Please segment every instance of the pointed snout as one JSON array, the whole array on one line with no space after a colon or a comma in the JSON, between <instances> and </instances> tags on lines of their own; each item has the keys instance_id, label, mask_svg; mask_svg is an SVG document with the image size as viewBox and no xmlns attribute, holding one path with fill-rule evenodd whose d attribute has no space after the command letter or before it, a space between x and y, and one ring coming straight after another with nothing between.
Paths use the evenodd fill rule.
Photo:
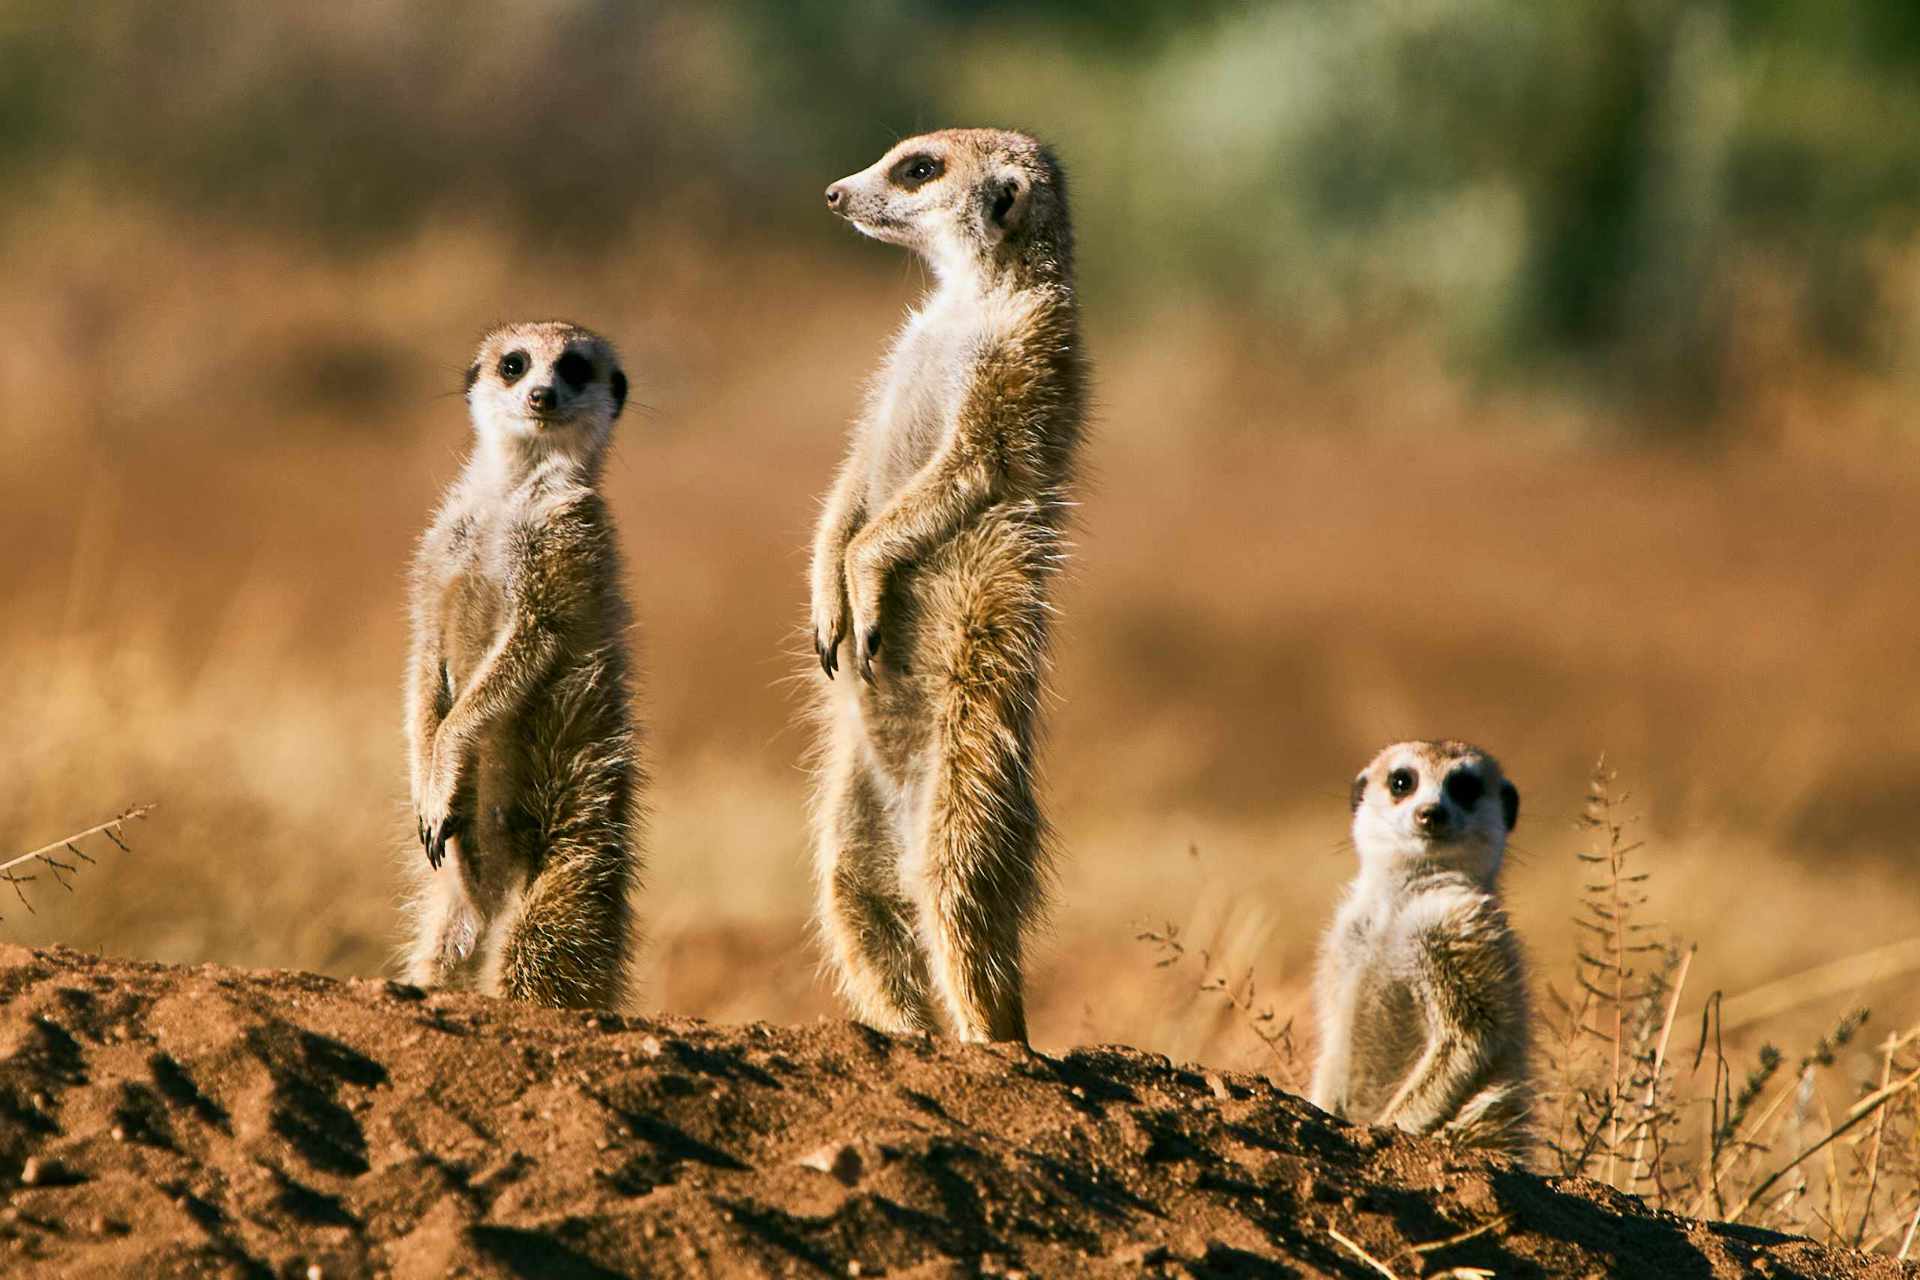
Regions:
<instances>
[{"instance_id":1,"label":"pointed snout","mask_svg":"<svg viewBox=\"0 0 1920 1280\"><path fill-rule=\"evenodd\" d=\"M528 406L536 412L550 412L557 406L558 398L554 388L549 385L533 387L528 393Z\"/></svg>"},{"instance_id":2,"label":"pointed snout","mask_svg":"<svg viewBox=\"0 0 1920 1280\"><path fill-rule=\"evenodd\" d=\"M1451 815L1446 806L1438 803L1431 803L1420 806L1413 815L1414 826L1424 836L1443 836L1449 833L1451 826Z\"/></svg>"},{"instance_id":3,"label":"pointed snout","mask_svg":"<svg viewBox=\"0 0 1920 1280\"><path fill-rule=\"evenodd\" d=\"M826 188L825 193L826 202L829 209L836 213L844 213L848 198L848 191L846 183L842 180L833 183Z\"/></svg>"}]
</instances>

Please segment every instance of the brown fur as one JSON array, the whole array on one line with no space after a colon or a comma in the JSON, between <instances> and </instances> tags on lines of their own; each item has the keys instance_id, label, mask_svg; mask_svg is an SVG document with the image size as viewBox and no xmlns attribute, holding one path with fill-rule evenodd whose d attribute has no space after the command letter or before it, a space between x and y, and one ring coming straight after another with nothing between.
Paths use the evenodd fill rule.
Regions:
<instances>
[{"instance_id":1,"label":"brown fur","mask_svg":"<svg viewBox=\"0 0 1920 1280\"><path fill-rule=\"evenodd\" d=\"M630 625L611 519L595 486L611 426L624 401L625 383L610 345L586 329L552 323L508 326L485 338L468 379L477 446L418 548L413 573L408 725L414 801L427 856L416 860L415 929L408 966L411 979L563 1007L620 1008L626 1001L634 929L630 901L640 872L639 817L643 780L630 717L627 635ZM575 389L554 368L569 351L591 361L592 379ZM527 408L536 386L560 397L556 410L543 416ZM520 352L529 368L509 383L500 362Z\"/></svg>"},{"instance_id":2,"label":"brown fur","mask_svg":"<svg viewBox=\"0 0 1920 1280\"><path fill-rule=\"evenodd\" d=\"M812 576L814 642L822 668L815 834L820 926L845 995L859 1017L889 1030L950 1028L964 1039L1025 1040L1021 958L1024 932L1041 909L1049 863L1048 834L1035 791L1035 756L1053 578L1063 558L1068 489L1084 413L1084 383L1063 176L1051 156L1030 137L990 130L952 130L903 141L876 165L831 187L829 203L870 235L912 247L932 264L939 281L905 325L876 380L817 529ZM903 165L923 156L941 165L940 177L909 190L893 179Z\"/></svg>"},{"instance_id":3,"label":"brown fur","mask_svg":"<svg viewBox=\"0 0 1920 1280\"><path fill-rule=\"evenodd\" d=\"M1532 1099L1529 1065L1530 1016L1524 961L1495 889L1505 841L1518 809L1518 795L1491 756L1463 742L1407 742L1385 748L1354 782L1354 842L1362 867L1324 940L1316 983L1321 1042L1311 1093L1316 1106L1346 1118L1446 1136L1460 1144L1524 1155L1530 1144L1525 1121ZM1446 791L1447 778L1465 769L1483 785L1479 798L1467 805ZM1397 771L1415 782L1405 795L1394 796L1389 781Z\"/></svg>"}]
</instances>

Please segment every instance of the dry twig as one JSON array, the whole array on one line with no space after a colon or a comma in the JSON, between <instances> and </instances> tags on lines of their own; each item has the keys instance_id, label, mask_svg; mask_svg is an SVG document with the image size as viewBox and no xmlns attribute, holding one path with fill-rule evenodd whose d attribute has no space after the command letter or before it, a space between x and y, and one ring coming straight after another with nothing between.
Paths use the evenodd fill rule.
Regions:
<instances>
[{"instance_id":1,"label":"dry twig","mask_svg":"<svg viewBox=\"0 0 1920 1280\"><path fill-rule=\"evenodd\" d=\"M96 860L85 852L77 843L95 837L103 837L125 853L133 852L125 837L125 823L147 817L155 807L152 803L131 806L107 821L53 841L48 844L0 863L0 881L11 886L22 905L32 914L33 908L22 887L38 878L34 875L22 875L14 869L36 860L47 868L55 883L71 892L72 886L67 877L78 871L78 862L92 863ZM63 851L76 861L69 862L55 856Z\"/></svg>"}]
</instances>

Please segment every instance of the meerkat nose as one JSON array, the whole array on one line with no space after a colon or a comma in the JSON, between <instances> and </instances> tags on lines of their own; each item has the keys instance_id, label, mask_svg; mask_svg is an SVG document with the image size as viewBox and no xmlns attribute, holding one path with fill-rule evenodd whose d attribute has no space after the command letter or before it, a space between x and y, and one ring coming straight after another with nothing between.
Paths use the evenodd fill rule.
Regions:
<instances>
[{"instance_id":1,"label":"meerkat nose","mask_svg":"<svg viewBox=\"0 0 1920 1280\"><path fill-rule=\"evenodd\" d=\"M537 411L547 411L553 409L557 403L557 395L553 388L548 386L539 386L532 389L528 395L528 402L531 408Z\"/></svg>"},{"instance_id":2,"label":"meerkat nose","mask_svg":"<svg viewBox=\"0 0 1920 1280\"><path fill-rule=\"evenodd\" d=\"M841 210L846 200L846 191L842 182L835 182L826 188L825 193L826 202L830 210L837 211Z\"/></svg>"},{"instance_id":3,"label":"meerkat nose","mask_svg":"<svg viewBox=\"0 0 1920 1280\"><path fill-rule=\"evenodd\" d=\"M1419 807L1413 815L1415 825L1423 834L1441 834L1447 830L1450 821L1448 812L1444 806L1437 804L1430 804Z\"/></svg>"}]
</instances>

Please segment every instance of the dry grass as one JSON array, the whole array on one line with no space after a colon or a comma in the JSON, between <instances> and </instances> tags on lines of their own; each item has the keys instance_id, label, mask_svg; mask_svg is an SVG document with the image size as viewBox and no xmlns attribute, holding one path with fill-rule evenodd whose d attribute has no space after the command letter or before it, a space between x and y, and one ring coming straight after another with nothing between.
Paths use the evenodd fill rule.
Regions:
<instances>
[{"instance_id":1,"label":"dry grass","mask_svg":"<svg viewBox=\"0 0 1920 1280\"><path fill-rule=\"evenodd\" d=\"M1665 927L1644 920L1651 866L1614 773L1603 762L1592 775L1584 822L1591 844L1576 856L1592 877L1581 886L1578 921L1586 937L1575 958L1569 995L1550 988L1546 1085L1539 1114L1548 1167L1559 1173L1591 1175L1664 1208L1825 1237L1830 1243L1876 1248L1896 1239L1920 1193L1919 1058L1912 1050L1920 1025L1888 1035L1878 1047L1878 1082L1849 1051L1871 1018L1865 1006L1850 1009L1786 1072L1784 1055L1771 1043L1761 1045L1739 1084L1727 1054L1723 991L1698 1000L1698 1039L1687 1067L1668 1054L1696 948L1683 946Z\"/></svg>"},{"instance_id":2,"label":"dry grass","mask_svg":"<svg viewBox=\"0 0 1920 1280\"><path fill-rule=\"evenodd\" d=\"M1330 367L1216 312L1174 309L1121 328L1092 312L1102 411L1059 649L1048 780L1067 858L1052 927L1032 963L1032 1025L1042 1046L1114 1039L1225 1065L1263 1066L1271 1052L1189 963L1158 971L1134 935L1166 924L1228 989L1258 974L1251 1012L1303 1027L1314 938L1346 876L1344 781L1381 741L1412 735L1465 735L1498 751L1526 797L1507 894L1539 967L1553 973L1573 951L1585 778L1601 745L1634 766L1650 852L1643 918L1698 944L1662 1069L1689 1056L1702 993L1773 992L1764 1021L1722 1028L1726 1061L1750 1062L1762 1040L1811 1045L1852 1002L1872 1005L1875 1029L1920 1022L1920 994L1899 963L1828 970L1819 984L1777 985L1877 947L1897 959L1916 931L1910 780L1920 772L1920 611L1910 587L1920 552L1920 446L1889 428L1910 414L1910 388L1807 364L1753 336L1724 454L1601 448L1605 418L1581 408L1475 392L1421 347L1384 345ZM8 937L159 958L371 972L386 965L396 928L394 859L411 856L397 711L406 551L465 444L457 381L469 341L496 318L564 312L622 340L638 397L609 480L638 606L656 787L645 990L651 1003L708 1017L798 1019L833 1009L805 935L809 890L792 692L807 531L863 377L917 277L871 245L721 259L637 225L627 253L590 261L450 225L362 261L180 222L80 195L10 215L0 253L0 323L38 338L1 347L0 476L0 711L16 729L0 740L0 848L94 822L103 797L154 796L166 805L112 881L1 925ZM1835 1051L1833 1073L1863 1083L1906 1061L1864 1036ZM1884 1190L1894 1130L1865 1120L1848 1137L1881 1135L1876 1225L1901 1208Z\"/></svg>"}]
</instances>

